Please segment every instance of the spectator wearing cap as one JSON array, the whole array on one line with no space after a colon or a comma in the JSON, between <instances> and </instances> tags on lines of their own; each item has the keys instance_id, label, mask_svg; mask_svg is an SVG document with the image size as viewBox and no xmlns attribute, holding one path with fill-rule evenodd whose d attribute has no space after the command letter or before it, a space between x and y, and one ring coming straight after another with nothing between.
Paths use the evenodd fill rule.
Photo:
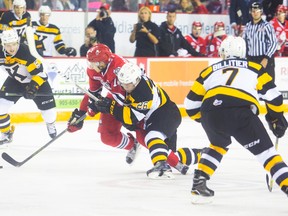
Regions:
<instances>
[{"instance_id":1,"label":"spectator wearing cap","mask_svg":"<svg viewBox=\"0 0 288 216\"><path fill-rule=\"evenodd\" d=\"M115 43L114 38L116 31L116 29L113 21L110 15L111 11L110 10L110 5L106 3L104 3L97 12L97 14L96 18L91 21L91 22L87 25L92 27L96 30L97 34L97 39L99 43L102 43L108 46L113 53L115 53Z\"/></svg>"},{"instance_id":2,"label":"spectator wearing cap","mask_svg":"<svg viewBox=\"0 0 288 216\"><path fill-rule=\"evenodd\" d=\"M189 44L185 39L180 30L175 26L176 16L176 12L174 11L168 11L166 17L166 21L162 22L160 26L160 31L159 52L159 56L165 57L172 57L177 56L182 57L195 56L199 56L199 53L195 51L195 49L191 46Z\"/></svg>"},{"instance_id":3,"label":"spectator wearing cap","mask_svg":"<svg viewBox=\"0 0 288 216\"><path fill-rule=\"evenodd\" d=\"M252 20L246 24L245 30L243 34L243 38L245 39L247 48L247 59L250 61L256 62L261 64L273 79L275 82L275 64L274 55L276 51L278 42L276 36L273 26L267 21L262 19L263 10L263 6L260 2L255 2L251 4L249 9L250 15L251 13Z\"/></svg>"},{"instance_id":4,"label":"spectator wearing cap","mask_svg":"<svg viewBox=\"0 0 288 216\"><path fill-rule=\"evenodd\" d=\"M187 41L198 54L199 52L199 55L206 56L206 45L205 40L204 38L200 36L202 31L202 23L198 21L194 21L192 24L192 29L191 34L185 36L185 38Z\"/></svg>"}]
</instances>

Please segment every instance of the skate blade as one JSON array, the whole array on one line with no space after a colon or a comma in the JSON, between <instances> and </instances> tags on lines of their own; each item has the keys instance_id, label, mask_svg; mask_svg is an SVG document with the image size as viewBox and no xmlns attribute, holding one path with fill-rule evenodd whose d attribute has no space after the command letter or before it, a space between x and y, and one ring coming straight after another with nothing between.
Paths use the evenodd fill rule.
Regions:
<instances>
[{"instance_id":1,"label":"skate blade","mask_svg":"<svg viewBox=\"0 0 288 216\"><path fill-rule=\"evenodd\" d=\"M213 196L208 196L210 197L205 196L197 195L192 194L191 203L196 205L200 205L211 204L213 200Z\"/></svg>"},{"instance_id":2,"label":"skate blade","mask_svg":"<svg viewBox=\"0 0 288 216\"><path fill-rule=\"evenodd\" d=\"M167 172L160 176L159 177L159 173L157 172L153 172L149 174L148 177L155 180L170 180L175 179L175 177L172 172Z\"/></svg>"},{"instance_id":3,"label":"skate blade","mask_svg":"<svg viewBox=\"0 0 288 216\"><path fill-rule=\"evenodd\" d=\"M138 156L141 149L141 146L139 145L136 151L134 158L134 160L131 160L133 161L129 163L129 161L128 163L126 158L126 163L130 166L132 166L133 165L135 161Z\"/></svg>"}]
</instances>

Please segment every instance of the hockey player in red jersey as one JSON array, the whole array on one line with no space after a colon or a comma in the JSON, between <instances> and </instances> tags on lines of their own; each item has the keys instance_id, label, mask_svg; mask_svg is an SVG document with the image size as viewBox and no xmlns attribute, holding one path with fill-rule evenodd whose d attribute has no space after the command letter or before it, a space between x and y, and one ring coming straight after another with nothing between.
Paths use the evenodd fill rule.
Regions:
<instances>
[{"instance_id":1,"label":"hockey player in red jersey","mask_svg":"<svg viewBox=\"0 0 288 216\"><path fill-rule=\"evenodd\" d=\"M288 21L284 18L286 18L286 13L287 9L284 5L280 5L277 7L276 14L276 15L270 22L272 25L275 31L278 42L277 51L275 52L275 56L288 56Z\"/></svg>"},{"instance_id":2,"label":"hockey player in red jersey","mask_svg":"<svg viewBox=\"0 0 288 216\"><path fill-rule=\"evenodd\" d=\"M204 57L206 54L206 46L205 39L200 36L202 30L202 26L201 22L197 21L194 21L192 24L192 30L191 34L185 36L185 38L188 42L196 51L196 52L201 53Z\"/></svg>"},{"instance_id":3,"label":"hockey player in red jersey","mask_svg":"<svg viewBox=\"0 0 288 216\"><path fill-rule=\"evenodd\" d=\"M220 21L214 23L214 32L206 36L205 40L207 56L210 57L219 57L218 54L218 52L220 45L222 42L227 36L225 32L225 24L222 22L218 22Z\"/></svg>"},{"instance_id":4,"label":"hockey player in red jersey","mask_svg":"<svg viewBox=\"0 0 288 216\"><path fill-rule=\"evenodd\" d=\"M122 57L112 53L106 45L98 44L88 50L87 55L88 64L87 73L89 80L89 92L102 100L101 92L103 87L108 90L108 94L106 97L114 100L119 104L123 106L126 103L125 98L125 92L118 82L116 76L117 73L121 68L128 61ZM144 130L136 130L135 129L137 140L130 133L126 134L121 132L122 123L109 113L101 113L100 118L98 131L100 134L101 139L104 144L117 148L129 150L125 160L129 164L134 163L135 156L139 147L139 143L146 147L144 142L145 132ZM91 100L86 93L82 101L79 109L75 109L68 123L68 131L73 132L82 128L84 121L82 121L76 125L70 123L79 118L87 112L89 116L95 116L95 114L99 112L95 105L95 101ZM183 174L187 174L188 166L181 164L178 158L173 151L176 151L176 145L169 154L169 163ZM197 162L198 152L190 153L195 155L194 159L191 163L193 164ZM135 130L130 128L127 129Z\"/></svg>"}]
</instances>

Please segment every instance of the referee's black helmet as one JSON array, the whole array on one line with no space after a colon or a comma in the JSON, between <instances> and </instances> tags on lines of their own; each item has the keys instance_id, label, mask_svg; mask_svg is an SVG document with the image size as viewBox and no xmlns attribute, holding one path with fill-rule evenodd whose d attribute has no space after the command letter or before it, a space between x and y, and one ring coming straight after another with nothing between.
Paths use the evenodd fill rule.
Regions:
<instances>
[{"instance_id":1,"label":"referee's black helmet","mask_svg":"<svg viewBox=\"0 0 288 216\"><path fill-rule=\"evenodd\" d=\"M258 2L253 2L250 6L250 11L253 9L258 9L263 10L263 6L262 3Z\"/></svg>"}]
</instances>

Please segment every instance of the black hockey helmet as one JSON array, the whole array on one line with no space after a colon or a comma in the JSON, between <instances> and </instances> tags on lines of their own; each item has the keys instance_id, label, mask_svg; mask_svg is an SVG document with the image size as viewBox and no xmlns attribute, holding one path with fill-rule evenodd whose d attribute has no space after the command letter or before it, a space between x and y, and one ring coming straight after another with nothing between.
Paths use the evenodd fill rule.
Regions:
<instances>
[{"instance_id":1,"label":"black hockey helmet","mask_svg":"<svg viewBox=\"0 0 288 216\"><path fill-rule=\"evenodd\" d=\"M249 10L251 13L252 9L256 9L263 10L263 6L262 3L258 2L253 2L250 6Z\"/></svg>"}]
</instances>

